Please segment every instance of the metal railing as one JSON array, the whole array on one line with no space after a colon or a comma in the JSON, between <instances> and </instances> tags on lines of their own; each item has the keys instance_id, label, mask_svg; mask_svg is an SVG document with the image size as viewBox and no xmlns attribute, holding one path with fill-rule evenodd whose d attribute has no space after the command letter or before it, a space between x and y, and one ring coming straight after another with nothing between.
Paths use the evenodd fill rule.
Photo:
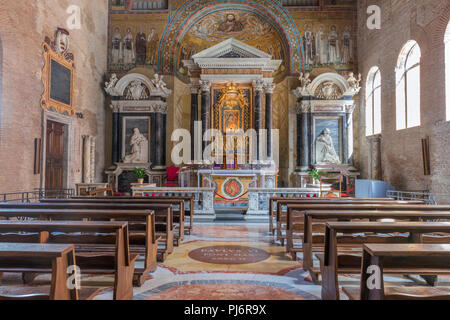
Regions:
<instances>
[{"instance_id":1,"label":"metal railing","mask_svg":"<svg viewBox=\"0 0 450 320\"><path fill-rule=\"evenodd\" d=\"M419 201L423 201L428 204L450 204L450 194L440 194L432 193L424 191L395 191L391 190L387 192L387 197L396 199L397 200L406 200Z\"/></svg>"},{"instance_id":2,"label":"metal railing","mask_svg":"<svg viewBox=\"0 0 450 320\"><path fill-rule=\"evenodd\" d=\"M22 192L6 193L0 194L0 202L26 203L32 203L39 202L40 199L47 198L66 199L75 196L75 190L73 189L50 190L44 189L36 189L33 191L26 192Z\"/></svg>"}]
</instances>

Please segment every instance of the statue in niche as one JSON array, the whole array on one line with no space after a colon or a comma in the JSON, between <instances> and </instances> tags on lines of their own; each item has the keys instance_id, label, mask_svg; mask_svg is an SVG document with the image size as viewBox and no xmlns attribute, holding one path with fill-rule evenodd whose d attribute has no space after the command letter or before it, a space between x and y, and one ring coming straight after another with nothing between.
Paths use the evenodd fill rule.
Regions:
<instances>
[{"instance_id":1,"label":"statue in niche","mask_svg":"<svg viewBox=\"0 0 450 320\"><path fill-rule=\"evenodd\" d=\"M315 61L316 51L315 41L314 34L312 30L311 23L310 25L309 23L305 25L305 31L303 39L304 43L305 57L306 57L305 61L306 65L313 65Z\"/></svg>"},{"instance_id":2,"label":"statue in niche","mask_svg":"<svg viewBox=\"0 0 450 320\"><path fill-rule=\"evenodd\" d=\"M316 35L316 54L318 62L318 63L324 65L328 63L328 42L326 34L324 29L324 25L321 25Z\"/></svg>"},{"instance_id":3,"label":"statue in niche","mask_svg":"<svg viewBox=\"0 0 450 320\"><path fill-rule=\"evenodd\" d=\"M148 98L147 89L146 91L146 86L142 84L143 83L139 80L133 80L127 90L126 95L126 99L129 100L143 100Z\"/></svg>"},{"instance_id":4,"label":"statue in niche","mask_svg":"<svg viewBox=\"0 0 450 320\"><path fill-rule=\"evenodd\" d=\"M119 64L123 58L122 36L122 35L119 28L117 27L116 26L114 34L112 36L112 49L111 54L112 64Z\"/></svg>"},{"instance_id":5,"label":"statue in niche","mask_svg":"<svg viewBox=\"0 0 450 320\"><path fill-rule=\"evenodd\" d=\"M334 25L330 27L330 32L328 36L328 63L331 64L336 64L340 62L339 55L339 37L336 26Z\"/></svg>"},{"instance_id":6,"label":"statue in niche","mask_svg":"<svg viewBox=\"0 0 450 320\"><path fill-rule=\"evenodd\" d=\"M145 64L147 55L146 53L147 47L147 39L145 34L141 28L139 33L136 36L136 64L140 64L141 65Z\"/></svg>"},{"instance_id":7,"label":"statue in niche","mask_svg":"<svg viewBox=\"0 0 450 320\"><path fill-rule=\"evenodd\" d=\"M330 135L331 131L326 127L316 140L316 164L341 164L341 161L335 150L332 138Z\"/></svg>"},{"instance_id":8,"label":"statue in niche","mask_svg":"<svg viewBox=\"0 0 450 320\"><path fill-rule=\"evenodd\" d=\"M243 23L237 20L235 15L233 14L227 14L225 19L226 20L219 24L218 31L224 33L235 32L239 32L245 29Z\"/></svg>"},{"instance_id":9,"label":"statue in niche","mask_svg":"<svg viewBox=\"0 0 450 320\"><path fill-rule=\"evenodd\" d=\"M349 64L353 62L353 44L352 40L351 27L347 25L344 30L344 31L342 35L342 42L341 63L344 64Z\"/></svg>"},{"instance_id":10,"label":"statue in niche","mask_svg":"<svg viewBox=\"0 0 450 320\"><path fill-rule=\"evenodd\" d=\"M148 148L148 141L140 132L138 128L133 128L133 134L130 140L129 144L131 147L131 153L123 158L123 163L149 163Z\"/></svg>"},{"instance_id":11,"label":"statue in niche","mask_svg":"<svg viewBox=\"0 0 450 320\"><path fill-rule=\"evenodd\" d=\"M126 34L123 39L123 52L124 58L123 56L123 61L125 65L129 65L134 64L135 60L135 57L133 35L131 31L131 28L128 28Z\"/></svg>"}]
</instances>

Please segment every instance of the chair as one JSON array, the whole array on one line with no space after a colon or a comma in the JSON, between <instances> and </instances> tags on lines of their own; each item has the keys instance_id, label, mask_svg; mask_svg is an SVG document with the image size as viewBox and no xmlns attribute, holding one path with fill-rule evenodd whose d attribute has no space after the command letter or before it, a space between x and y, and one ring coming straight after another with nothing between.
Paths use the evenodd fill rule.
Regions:
<instances>
[{"instance_id":1,"label":"chair","mask_svg":"<svg viewBox=\"0 0 450 320\"><path fill-rule=\"evenodd\" d=\"M178 187L179 185L178 180L180 168L179 168L175 166L171 166L171 167L166 168L166 176L167 174L166 182L164 185L164 187Z\"/></svg>"}]
</instances>

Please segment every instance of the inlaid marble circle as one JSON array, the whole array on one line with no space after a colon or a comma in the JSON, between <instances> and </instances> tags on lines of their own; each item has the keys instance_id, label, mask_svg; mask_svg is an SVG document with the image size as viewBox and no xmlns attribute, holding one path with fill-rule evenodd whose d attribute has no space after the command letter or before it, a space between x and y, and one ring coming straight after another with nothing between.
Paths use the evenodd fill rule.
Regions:
<instances>
[{"instance_id":1,"label":"inlaid marble circle","mask_svg":"<svg viewBox=\"0 0 450 320\"><path fill-rule=\"evenodd\" d=\"M195 260L202 262L214 264L238 265L256 263L261 262L270 258L271 254L261 249L251 247L239 246L211 246L209 247L204 247L194 250L189 253L189 257Z\"/></svg>"}]
</instances>

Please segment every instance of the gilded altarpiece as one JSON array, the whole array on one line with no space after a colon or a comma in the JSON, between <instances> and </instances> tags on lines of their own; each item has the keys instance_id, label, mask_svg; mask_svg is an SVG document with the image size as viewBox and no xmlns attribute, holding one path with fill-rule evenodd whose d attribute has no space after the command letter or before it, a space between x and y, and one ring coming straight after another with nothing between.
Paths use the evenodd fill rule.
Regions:
<instances>
[{"instance_id":1,"label":"gilded altarpiece","mask_svg":"<svg viewBox=\"0 0 450 320\"><path fill-rule=\"evenodd\" d=\"M212 128L218 130L224 136L223 147L223 152L222 156L226 157L227 159L240 156L247 160L249 153L249 141L245 134L248 130L252 128L252 87L249 85L226 84L228 85L217 85L212 88L213 107Z\"/></svg>"}]
</instances>

